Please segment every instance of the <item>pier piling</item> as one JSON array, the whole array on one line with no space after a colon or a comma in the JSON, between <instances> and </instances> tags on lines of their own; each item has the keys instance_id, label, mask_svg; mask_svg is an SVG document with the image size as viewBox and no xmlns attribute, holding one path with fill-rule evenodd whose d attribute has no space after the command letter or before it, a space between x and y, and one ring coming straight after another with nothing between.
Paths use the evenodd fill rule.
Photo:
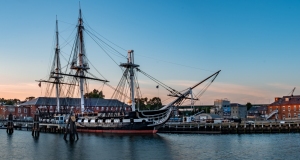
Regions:
<instances>
[{"instance_id":1,"label":"pier piling","mask_svg":"<svg viewBox=\"0 0 300 160\"><path fill-rule=\"evenodd\" d=\"M12 134L14 129L13 119L13 115L10 113L8 117L7 126L7 133Z\"/></svg>"},{"instance_id":2,"label":"pier piling","mask_svg":"<svg viewBox=\"0 0 300 160\"><path fill-rule=\"evenodd\" d=\"M39 131L40 133L39 126L39 111L37 110L34 116L34 118L32 130L32 136L35 137L39 137Z\"/></svg>"},{"instance_id":3,"label":"pier piling","mask_svg":"<svg viewBox=\"0 0 300 160\"><path fill-rule=\"evenodd\" d=\"M75 116L72 110L69 118L68 121L68 122L66 126L66 130L64 135L64 139L67 140L67 136L69 133L69 140L71 141L75 141L75 134L76 136L76 140L80 139L78 137L78 136L76 124L75 125L76 120Z\"/></svg>"}]
</instances>

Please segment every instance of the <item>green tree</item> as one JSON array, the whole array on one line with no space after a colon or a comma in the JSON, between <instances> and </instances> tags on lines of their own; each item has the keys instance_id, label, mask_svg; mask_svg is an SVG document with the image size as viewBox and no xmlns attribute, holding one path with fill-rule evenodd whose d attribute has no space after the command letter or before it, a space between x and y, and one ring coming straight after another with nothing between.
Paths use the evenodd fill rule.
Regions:
<instances>
[{"instance_id":1,"label":"green tree","mask_svg":"<svg viewBox=\"0 0 300 160\"><path fill-rule=\"evenodd\" d=\"M249 101L246 105L248 111L252 106L252 105Z\"/></svg>"},{"instance_id":2,"label":"green tree","mask_svg":"<svg viewBox=\"0 0 300 160\"><path fill-rule=\"evenodd\" d=\"M158 109L162 107L162 103L160 98L159 97L155 97L151 99L147 102L147 105L150 105L150 110L153 110Z\"/></svg>"},{"instance_id":3,"label":"green tree","mask_svg":"<svg viewBox=\"0 0 300 160\"><path fill-rule=\"evenodd\" d=\"M8 105L12 105L17 104L21 101L18 99L7 99L1 98L1 100L0 100L2 104Z\"/></svg>"},{"instance_id":4,"label":"green tree","mask_svg":"<svg viewBox=\"0 0 300 160\"><path fill-rule=\"evenodd\" d=\"M29 96L31 97L26 97L25 101L29 101L35 98L34 96Z\"/></svg>"},{"instance_id":5,"label":"green tree","mask_svg":"<svg viewBox=\"0 0 300 160\"><path fill-rule=\"evenodd\" d=\"M106 96L104 96L102 91L99 91L95 89L93 91L85 94L84 97L87 98L102 98L102 99Z\"/></svg>"},{"instance_id":6,"label":"green tree","mask_svg":"<svg viewBox=\"0 0 300 160\"><path fill-rule=\"evenodd\" d=\"M147 105L148 98L147 97L145 98L136 98L135 100L135 104L136 108L139 108L139 110L147 110L148 109L146 105Z\"/></svg>"}]
</instances>

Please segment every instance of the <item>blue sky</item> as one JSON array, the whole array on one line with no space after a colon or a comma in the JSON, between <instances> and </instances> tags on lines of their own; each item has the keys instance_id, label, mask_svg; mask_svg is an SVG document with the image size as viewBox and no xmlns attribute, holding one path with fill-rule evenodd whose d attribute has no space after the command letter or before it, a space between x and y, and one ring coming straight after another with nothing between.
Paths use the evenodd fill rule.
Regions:
<instances>
[{"instance_id":1,"label":"blue sky","mask_svg":"<svg viewBox=\"0 0 300 160\"><path fill-rule=\"evenodd\" d=\"M135 62L141 65L141 69L158 79L176 89L181 90L205 78L218 70L222 70L216 80L196 104L213 104L213 100L226 98L234 102L244 104L248 102L255 103L269 103L273 101L274 97L287 95L293 88L297 87L295 94L299 94L299 81L300 35L300 1L234 1L207 1L197 0L193 1L165 0L140 1L134 0L125 1L119 0L106 1L84 0L80 2L85 22L100 34L124 49L122 54L127 55L126 50L134 49L136 54ZM62 36L61 44L73 29L77 22L79 1L60 1L16 0L10 1L0 0L0 14L1 22L0 29L1 41L0 46L1 62L0 97L24 99L29 96L43 96L44 90L38 87L35 80L45 78L48 73L49 67L53 53L54 35L56 14L59 21L59 29ZM91 41L87 40L86 46L87 54L101 73L110 81L115 86L120 78L121 72L111 60ZM159 96L164 100L167 93L161 88L157 91L156 84L139 74L140 84L144 86L143 95L149 98ZM69 51L68 45L62 49L64 55L68 58ZM110 90L105 88L103 93L109 98ZM118 57L114 57L117 62L125 62ZM99 89L96 83L95 88Z\"/></svg>"}]
</instances>

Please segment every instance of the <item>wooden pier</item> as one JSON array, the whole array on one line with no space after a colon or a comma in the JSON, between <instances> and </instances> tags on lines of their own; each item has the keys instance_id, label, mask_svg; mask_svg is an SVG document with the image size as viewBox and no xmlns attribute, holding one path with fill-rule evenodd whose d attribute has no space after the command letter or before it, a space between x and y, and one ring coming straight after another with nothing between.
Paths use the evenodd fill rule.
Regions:
<instances>
[{"instance_id":1,"label":"wooden pier","mask_svg":"<svg viewBox=\"0 0 300 160\"><path fill-rule=\"evenodd\" d=\"M281 122L277 122L259 121L261 122L248 123L244 122L240 123L193 123L194 122L188 123L167 123L161 127L158 131L158 133L178 133L201 134L243 134L266 133L300 133L300 121L280 123ZM39 131L46 133L58 133L62 134L66 133L67 129L66 124L41 123L39 123ZM33 122L13 120L14 128L16 130L23 130L32 131L33 126ZM0 121L4 125L0 128L6 129L7 121Z\"/></svg>"},{"instance_id":2,"label":"wooden pier","mask_svg":"<svg viewBox=\"0 0 300 160\"><path fill-rule=\"evenodd\" d=\"M241 123L216 123L218 124L211 123L167 123L158 130L158 133L197 133L202 134L200 133L207 134L233 134L266 133L299 133L300 131L300 122L286 122L284 123L276 122L260 121L262 122L246 123L247 122Z\"/></svg>"}]
</instances>

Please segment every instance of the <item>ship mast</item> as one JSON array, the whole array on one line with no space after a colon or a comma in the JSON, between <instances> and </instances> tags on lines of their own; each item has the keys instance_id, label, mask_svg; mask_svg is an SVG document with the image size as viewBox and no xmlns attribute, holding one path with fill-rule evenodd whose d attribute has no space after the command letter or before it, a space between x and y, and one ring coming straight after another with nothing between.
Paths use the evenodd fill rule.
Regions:
<instances>
[{"instance_id":1,"label":"ship mast","mask_svg":"<svg viewBox=\"0 0 300 160\"><path fill-rule=\"evenodd\" d=\"M49 78L54 78L54 82L56 86L56 94L57 104L56 111L59 112L60 110L60 105L59 100L60 94L59 90L61 89L59 87L60 83L60 79L63 78L59 75L61 70L60 60L59 56L60 52L59 41L58 24L57 17L56 20L56 42L55 55L54 62L55 66L53 67L55 67L55 71L53 72L51 72L51 77Z\"/></svg>"},{"instance_id":2,"label":"ship mast","mask_svg":"<svg viewBox=\"0 0 300 160\"><path fill-rule=\"evenodd\" d=\"M134 52L133 50L129 50L128 53L128 61L127 63L123 63L119 66L125 67L123 68L127 68L129 69L130 77L130 89L131 95L130 93L131 97L130 95L131 101L131 105L132 111L135 111L136 110L135 105L135 93L134 72L134 68L136 68L140 66L135 64L134 63Z\"/></svg>"},{"instance_id":3,"label":"ship mast","mask_svg":"<svg viewBox=\"0 0 300 160\"><path fill-rule=\"evenodd\" d=\"M55 84L56 88L56 94L57 104L56 111L59 112L60 112L60 104L59 100L60 94L60 84L68 84L66 83L62 83L60 79L64 77L61 76L62 72L61 74L60 54L59 38L58 25L58 21L56 17L56 44L54 57L53 62L51 68L49 79L49 80L35 80L41 84L41 82L50 83L51 83ZM54 79L54 81L50 81L50 77Z\"/></svg>"},{"instance_id":4,"label":"ship mast","mask_svg":"<svg viewBox=\"0 0 300 160\"><path fill-rule=\"evenodd\" d=\"M88 64L86 59L84 43L83 32L84 28L83 23L81 11L81 8L79 11L79 15L77 35L76 45L75 52L77 55L74 55L73 60L71 65L71 69L76 70L76 74L77 74L80 80L79 83L80 89L81 107L81 111L83 114L84 110L84 82L85 72L89 69ZM77 53L76 52L77 51Z\"/></svg>"}]
</instances>

